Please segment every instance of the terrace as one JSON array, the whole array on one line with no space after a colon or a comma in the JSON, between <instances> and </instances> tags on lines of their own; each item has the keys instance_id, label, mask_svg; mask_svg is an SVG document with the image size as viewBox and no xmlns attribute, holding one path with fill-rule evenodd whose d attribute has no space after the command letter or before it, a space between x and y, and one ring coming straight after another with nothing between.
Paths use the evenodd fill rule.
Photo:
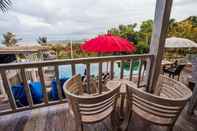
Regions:
<instances>
[{"instance_id":1,"label":"terrace","mask_svg":"<svg viewBox=\"0 0 197 131\"><path fill-rule=\"evenodd\" d=\"M4 64L0 65L0 72L4 89L3 97L0 97L0 99L7 99L8 102L1 104L0 117L0 130L5 131L26 130L30 131L45 130L56 130L61 131L70 130L76 131L77 124L75 120L76 116L73 116L70 112L70 106L68 103L68 98L64 98L64 93L61 88L60 71L61 71L59 67L64 65L69 66L72 74L72 76L78 74L76 67L81 63L86 69L87 81L86 86L87 93L91 93L91 73L92 75L91 69L93 64L97 64L97 77L96 81L99 95L104 92L104 87L102 79L102 73L104 73L103 64L108 63L110 67L108 71L109 75L109 81L112 80L120 81L125 80L135 83L137 88L143 88L145 92L153 93L157 90L160 73L161 63L163 57L165 38L169 20L170 12L171 12L172 0L157 0L154 24L153 32L151 42L150 50L149 54L135 55L110 56L106 57L87 58L64 60L59 60L36 62L22 63ZM127 104L123 98L125 95L126 89L120 90L120 98L118 98L118 110L116 112L121 118L120 122L118 122L118 126L125 128L128 122L128 130L149 130L147 131L156 130L165 130L167 127L154 126L147 122L138 115L134 114L131 120L127 121L127 115L129 112L126 107ZM8 77L12 71L19 73L19 79L24 83L27 105L22 107L17 104L12 92L10 80ZM187 111L187 106L185 106L174 126L173 130L178 131L196 131L196 125L197 120L196 116L188 116ZM42 88L43 96L43 102L37 104L35 102L28 83L29 79L26 72L30 69L37 70L37 78L41 83L44 88ZM47 85L45 78L45 69L50 67L54 68L55 80L57 84L57 93L58 99L52 100L49 99ZM84 130L100 130L105 131L112 130L112 126L110 121L116 121L111 118L107 117L107 119L95 124L84 124ZM134 74L132 66L135 61L141 63L137 74ZM125 73L123 66L125 62L129 63L129 73ZM120 70L118 75L116 75L114 65L118 63L120 66ZM146 70L143 63L147 63ZM147 115L146 118L151 117Z\"/></svg>"}]
</instances>

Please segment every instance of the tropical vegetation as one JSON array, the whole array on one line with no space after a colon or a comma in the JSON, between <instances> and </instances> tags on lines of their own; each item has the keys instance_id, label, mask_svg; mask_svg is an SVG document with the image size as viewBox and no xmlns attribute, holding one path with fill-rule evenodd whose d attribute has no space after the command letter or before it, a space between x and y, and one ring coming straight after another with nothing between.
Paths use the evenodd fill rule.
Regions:
<instances>
[{"instance_id":1,"label":"tropical vegetation","mask_svg":"<svg viewBox=\"0 0 197 131\"><path fill-rule=\"evenodd\" d=\"M112 35L117 35L125 38L135 43L138 49L136 53L144 53L148 52L149 47L151 39L152 30L153 22L152 20L146 20L148 21L143 21L140 27L137 31L136 26L137 28L136 24L130 25L121 25L117 28L113 28L108 31L108 32L114 34ZM186 38L194 41L197 42L197 16L192 16L182 21L178 22L174 19L171 19L169 23L169 28L167 33L167 37L177 37Z\"/></svg>"},{"instance_id":2,"label":"tropical vegetation","mask_svg":"<svg viewBox=\"0 0 197 131\"><path fill-rule=\"evenodd\" d=\"M47 37L43 37L39 36L37 42L41 45L46 45L47 43Z\"/></svg>"},{"instance_id":3,"label":"tropical vegetation","mask_svg":"<svg viewBox=\"0 0 197 131\"><path fill-rule=\"evenodd\" d=\"M21 40L22 39L17 39L15 34L10 32L6 32L8 33L3 34L3 39L2 44L8 47L13 46L15 46L17 42Z\"/></svg>"},{"instance_id":4,"label":"tropical vegetation","mask_svg":"<svg viewBox=\"0 0 197 131\"><path fill-rule=\"evenodd\" d=\"M136 23L132 24L124 25L120 25L117 27L112 28L107 31L107 33L110 33L114 35L117 35L126 39L132 42L136 45L137 49L136 53L141 54L146 53L149 51L149 47L151 40L152 30L153 24L153 20L147 20L142 22L140 26L139 27ZM51 49L50 50L54 51L59 59L66 58L71 58L72 55L75 58L92 56L96 56L96 54L83 52L80 49L80 45L81 43L76 42L72 44L72 49L73 51L71 53L71 43L67 41L65 41L58 43L56 41L55 45L54 43L47 40L47 37L38 37L37 42L41 45L47 46ZM192 16L182 21L176 21L175 19L171 19L169 23L169 28L167 33L167 37L174 37L172 36L186 38L194 41L197 42L197 16ZM4 39L2 43L7 46L11 46L15 45L18 40L15 35L15 34L8 32L2 36Z\"/></svg>"}]
</instances>

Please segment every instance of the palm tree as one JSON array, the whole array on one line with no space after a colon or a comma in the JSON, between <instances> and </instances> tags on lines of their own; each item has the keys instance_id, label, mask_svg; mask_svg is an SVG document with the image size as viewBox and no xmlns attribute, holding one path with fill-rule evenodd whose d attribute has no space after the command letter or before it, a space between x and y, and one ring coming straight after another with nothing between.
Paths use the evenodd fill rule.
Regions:
<instances>
[{"instance_id":1,"label":"palm tree","mask_svg":"<svg viewBox=\"0 0 197 131\"><path fill-rule=\"evenodd\" d=\"M16 37L14 33L8 32L4 34L3 35L4 40L2 41L2 45L3 44L8 47L16 45L16 43L20 40L22 39L16 39Z\"/></svg>"},{"instance_id":2,"label":"palm tree","mask_svg":"<svg viewBox=\"0 0 197 131\"><path fill-rule=\"evenodd\" d=\"M6 12L9 7L10 9L11 4L12 4L11 0L0 0L0 9L2 12Z\"/></svg>"},{"instance_id":3,"label":"palm tree","mask_svg":"<svg viewBox=\"0 0 197 131\"><path fill-rule=\"evenodd\" d=\"M37 41L40 45L46 45L47 43L47 37L39 37Z\"/></svg>"}]
</instances>

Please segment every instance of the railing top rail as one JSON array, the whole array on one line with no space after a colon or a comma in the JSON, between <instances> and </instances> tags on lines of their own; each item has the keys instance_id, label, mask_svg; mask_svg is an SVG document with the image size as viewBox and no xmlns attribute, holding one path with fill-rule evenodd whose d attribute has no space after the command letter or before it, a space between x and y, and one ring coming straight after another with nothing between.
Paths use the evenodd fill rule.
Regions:
<instances>
[{"instance_id":1,"label":"railing top rail","mask_svg":"<svg viewBox=\"0 0 197 131\"><path fill-rule=\"evenodd\" d=\"M105 62L109 61L124 60L130 59L147 58L154 56L150 54L137 54L135 55L128 55L112 56L96 57L84 58L72 59L56 60L45 61L37 62L20 63L14 63L4 64L0 64L0 70L11 69L30 68L35 68L39 66L51 66L58 65L75 64L79 64L94 63Z\"/></svg>"}]
</instances>

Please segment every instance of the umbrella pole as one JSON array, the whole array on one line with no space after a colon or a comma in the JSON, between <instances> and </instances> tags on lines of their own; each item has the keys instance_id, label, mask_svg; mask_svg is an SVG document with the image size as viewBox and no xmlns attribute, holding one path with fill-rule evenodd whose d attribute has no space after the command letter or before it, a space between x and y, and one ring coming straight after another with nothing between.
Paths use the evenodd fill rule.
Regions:
<instances>
[{"instance_id":1,"label":"umbrella pole","mask_svg":"<svg viewBox=\"0 0 197 131\"><path fill-rule=\"evenodd\" d=\"M108 73L108 68L109 66L107 61L106 69L106 73ZM102 53L98 53L98 57L102 56Z\"/></svg>"},{"instance_id":2,"label":"umbrella pole","mask_svg":"<svg viewBox=\"0 0 197 131\"><path fill-rule=\"evenodd\" d=\"M108 65L109 63L107 61L107 68L106 66L107 70L107 74L108 72Z\"/></svg>"}]
</instances>

